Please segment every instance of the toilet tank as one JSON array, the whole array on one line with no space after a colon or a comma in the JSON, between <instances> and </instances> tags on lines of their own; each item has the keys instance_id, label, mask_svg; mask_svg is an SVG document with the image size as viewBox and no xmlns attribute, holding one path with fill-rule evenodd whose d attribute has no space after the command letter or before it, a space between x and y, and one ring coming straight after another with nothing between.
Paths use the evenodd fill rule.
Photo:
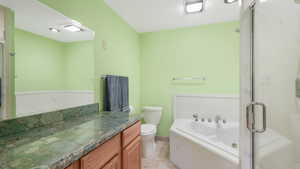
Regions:
<instances>
[{"instance_id":1,"label":"toilet tank","mask_svg":"<svg viewBox=\"0 0 300 169\"><path fill-rule=\"evenodd\" d=\"M161 117L162 111L162 107L146 106L147 107L143 107L144 119L147 124L152 124L157 126L159 124Z\"/></svg>"}]
</instances>

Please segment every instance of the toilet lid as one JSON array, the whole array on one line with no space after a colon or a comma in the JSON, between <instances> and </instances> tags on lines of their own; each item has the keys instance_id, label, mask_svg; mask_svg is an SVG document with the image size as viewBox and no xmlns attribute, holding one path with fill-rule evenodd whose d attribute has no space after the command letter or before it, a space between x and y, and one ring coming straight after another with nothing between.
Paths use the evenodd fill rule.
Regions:
<instances>
[{"instance_id":1,"label":"toilet lid","mask_svg":"<svg viewBox=\"0 0 300 169\"><path fill-rule=\"evenodd\" d=\"M151 124L142 124L141 129L141 134L144 135L150 135L156 133L156 126Z\"/></svg>"}]
</instances>

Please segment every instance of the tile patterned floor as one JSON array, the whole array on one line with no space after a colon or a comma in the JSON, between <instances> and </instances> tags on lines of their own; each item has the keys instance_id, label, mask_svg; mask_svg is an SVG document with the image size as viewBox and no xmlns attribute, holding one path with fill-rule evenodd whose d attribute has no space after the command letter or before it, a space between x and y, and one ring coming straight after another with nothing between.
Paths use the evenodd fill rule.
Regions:
<instances>
[{"instance_id":1,"label":"tile patterned floor","mask_svg":"<svg viewBox=\"0 0 300 169\"><path fill-rule=\"evenodd\" d=\"M153 158L143 158L142 161L142 169L178 169L169 159L169 142L161 141L157 141L156 150L155 154Z\"/></svg>"}]
</instances>

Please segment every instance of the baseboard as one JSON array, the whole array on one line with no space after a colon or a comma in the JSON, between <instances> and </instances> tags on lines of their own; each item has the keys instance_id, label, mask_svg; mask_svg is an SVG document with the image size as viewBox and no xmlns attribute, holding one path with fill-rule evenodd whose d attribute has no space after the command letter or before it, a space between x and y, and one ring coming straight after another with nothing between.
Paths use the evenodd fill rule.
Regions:
<instances>
[{"instance_id":1,"label":"baseboard","mask_svg":"<svg viewBox=\"0 0 300 169\"><path fill-rule=\"evenodd\" d=\"M160 141L169 142L169 137L167 136L156 136L155 139L156 141Z\"/></svg>"}]
</instances>

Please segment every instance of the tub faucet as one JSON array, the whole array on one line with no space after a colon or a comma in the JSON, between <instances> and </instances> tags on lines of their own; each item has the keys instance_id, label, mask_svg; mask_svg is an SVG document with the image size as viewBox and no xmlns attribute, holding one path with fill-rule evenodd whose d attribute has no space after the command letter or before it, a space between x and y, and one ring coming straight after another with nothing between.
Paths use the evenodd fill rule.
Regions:
<instances>
[{"instance_id":1,"label":"tub faucet","mask_svg":"<svg viewBox=\"0 0 300 169\"><path fill-rule=\"evenodd\" d=\"M197 113L195 113L194 112L193 117L197 123L199 121L199 117Z\"/></svg>"},{"instance_id":2,"label":"tub faucet","mask_svg":"<svg viewBox=\"0 0 300 169\"><path fill-rule=\"evenodd\" d=\"M217 126L217 128L218 128L222 127L220 125L221 120L222 122L221 116L217 115L215 118L215 122Z\"/></svg>"}]
</instances>

